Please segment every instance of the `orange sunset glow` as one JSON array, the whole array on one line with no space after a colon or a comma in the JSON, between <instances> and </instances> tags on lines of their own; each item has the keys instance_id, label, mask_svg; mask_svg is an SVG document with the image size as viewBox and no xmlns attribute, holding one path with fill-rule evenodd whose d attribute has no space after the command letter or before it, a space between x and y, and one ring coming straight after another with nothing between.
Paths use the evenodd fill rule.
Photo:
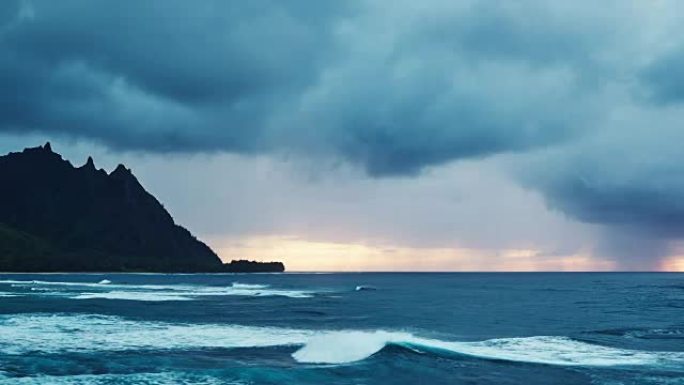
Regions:
<instances>
[{"instance_id":1,"label":"orange sunset glow","mask_svg":"<svg viewBox=\"0 0 684 385\"><path fill-rule=\"evenodd\" d=\"M463 248L420 248L377 246L360 244L308 241L294 237L266 236L237 241L212 240L212 244L224 261L228 262L232 259L244 258L262 261L279 260L285 262L291 271L495 271L607 271L614 267L613 263L596 259L586 254L562 256L544 256L539 250L529 249L487 250Z\"/></svg>"}]
</instances>

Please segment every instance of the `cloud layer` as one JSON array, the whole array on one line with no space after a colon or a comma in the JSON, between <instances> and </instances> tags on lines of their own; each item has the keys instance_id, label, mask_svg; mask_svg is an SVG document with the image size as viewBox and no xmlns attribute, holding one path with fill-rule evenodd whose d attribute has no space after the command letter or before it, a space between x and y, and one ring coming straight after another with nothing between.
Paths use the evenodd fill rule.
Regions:
<instances>
[{"instance_id":1,"label":"cloud layer","mask_svg":"<svg viewBox=\"0 0 684 385\"><path fill-rule=\"evenodd\" d=\"M574 136L591 116L598 75L594 51L616 40L620 31L606 31L600 18L592 16L585 26L574 26L571 19L590 16L586 7L552 7L534 1L488 8L472 2L433 1L421 5L402 0L390 8L373 0L329 3L256 1L246 5L241 2L212 1L195 4L179 1L121 3L70 1L61 2L35 1L4 5L0 38L3 97L0 130L43 131L94 139L114 148L167 152L226 151L248 153L281 152L341 158L364 167L369 173L380 175L414 173L424 167L452 160L549 145Z\"/></svg>"}]
</instances>

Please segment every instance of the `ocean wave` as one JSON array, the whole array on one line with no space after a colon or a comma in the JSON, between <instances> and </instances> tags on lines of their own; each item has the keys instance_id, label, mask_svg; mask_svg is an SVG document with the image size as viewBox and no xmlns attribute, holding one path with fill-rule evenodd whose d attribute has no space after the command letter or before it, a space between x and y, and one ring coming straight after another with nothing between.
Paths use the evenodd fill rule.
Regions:
<instances>
[{"instance_id":1,"label":"ocean wave","mask_svg":"<svg viewBox=\"0 0 684 385\"><path fill-rule=\"evenodd\" d=\"M265 289L269 287L269 285L259 284L248 284L236 282L235 282L230 286L236 289Z\"/></svg>"},{"instance_id":2,"label":"ocean wave","mask_svg":"<svg viewBox=\"0 0 684 385\"><path fill-rule=\"evenodd\" d=\"M226 382L226 380L217 377L201 375L197 375L180 372L165 372L163 373L110 374L105 374L95 375L91 374L81 375L40 376L32 377L7 377L3 378L0 374L0 385L42 385L46 384L59 385L111 385L132 384L156 385L179 384L226 385L244 385L244 382L234 381Z\"/></svg>"},{"instance_id":3,"label":"ocean wave","mask_svg":"<svg viewBox=\"0 0 684 385\"><path fill-rule=\"evenodd\" d=\"M360 285L355 287L355 291L373 291L377 290L377 288L373 286L367 285Z\"/></svg>"},{"instance_id":4,"label":"ocean wave","mask_svg":"<svg viewBox=\"0 0 684 385\"><path fill-rule=\"evenodd\" d=\"M134 284L117 284L105 279L97 283L87 282L69 282L33 280L29 281L11 280L0 280L0 284L8 284L15 288L28 288L32 291L40 293L20 292L13 293L17 295L61 295L73 299L102 299L148 301L166 301L189 300L201 297L212 296L247 296L264 297L279 296L293 298L310 298L316 293L309 290L301 290L274 288L263 284L250 284L235 282L228 286L223 287L180 284L176 285Z\"/></svg>"},{"instance_id":5,"label":"ocean wave","mask_svg":"<svg viewBox=\"0 0 684 385\"><path fill-rule=\"evenodd\" d=\"M611 329L595 331L594 334L622 337L632 339L655 340L675 340L684 339L684 328L680 327L676 327L672 328L625 328Z\"/></svg>"},{"instance_id":6,"label":"ocean wave","mask_svg":"<svg viewBox=\"0 0 684 385\"><path fill-rule=\"evenodd\" d=\"M684 353L676 352L656 352L631 350L615 348L582 342L565 337L553 336L537 336L533 337L493 339L479 342L448 342L418 339L407 342L415 347L439 350L481 358L519 362L565 366L631 366L654 365L673 365L677 367L684 365Z\"/></svg>"},{"instance_id":7,"label":"ocean wave","mask_svg":"<svg viewBox=\"0 0 684 385\"><path fill-rule=\"evenodd\" d=\"M23 354L37 351L50 353L97 351L158 350L169 350L195 348L230 348L284 346L302 344L312 336L312 332L276 328L233 325L169 323L131 320L113 316L92 315L36 314L22 314L24 315L0 316L0 352L7 354Z\"/></svg>"},{"instance_id":8,"label":"ocean wave","mask_svg":"<svg viewBox=\"0 0 684 385\"><path fill-rule=\"evenodd\" d=\"M315 336L293 355L297 361L308 363L347 363L361 360L379 352L388 345L401 346L416 351L438 354L461 355L494 360L562 366L632 366L672 364L678 367L684 365L684 353L674 352L654 352L627 350L580 342L566 337L552 336L543 336L495 339L476 342L447 341L417 337L412 334L380 331L373 332L331 332Z\"/></svg>"},{"instance_id":9,"label":"ocean wave","mask_svg":"<svg viewBox=\"0 0 684 385\"><path fill-rule=\"evenodd\" d=\"M632 330L624 333L624 336L628 338L647 339L684 339L684 329L677 329L657 328L655 329Z\"/></svg>"},{"instance_id":10,"label":"ocean wave","mask_svg":"<svg viewBox=\"0 0 684 385\"><path fill-rule=\"evenodd\" d=\"M184 301L193 300L193 297L170 293L146 292L116 291L108 291L110 292L88 293L83 293L69 297L69 298L82 300L97 299L123 300L158 302L165 301Z\"/></svg>"},{"instance_id":11,"label":"ocean wave","mask_svg":"<svg viewBox=\"0 0 684 385\"><path fill-rule=\"evenodd\" d=\"M8 284L14 287L23 287L32 285L53 286L64 286L87 287L100 287L104 284L102 283L76 282L49 281L38 280L0 280L0 284Z\"/></svg>"},{"instance_id":12,"label":"ocean wave","mask_svg":"<svg viewBox=\"0 0 684 385\"><path fill-rule=\"evenodd\" d=\"M483 359L566 366L633 366L656 365L684 369L684 353L628 350L581 342L564 337L546 336L495 339L475 342L447 341L420 337L408 332L392 331L358 331L350 330L334 331L209 324L182 324L129 320L113 316L85 315L25 315L0 316L0 352L19 355L38 351L48 353L95 351L160 350L177 350L211 348L259 348L281 346L292 346L298 349L291 355L297 362L316 364L345 364L364 360L392 345L426 353L444 356L469 356Z\"/></svg>"}]
</instances>

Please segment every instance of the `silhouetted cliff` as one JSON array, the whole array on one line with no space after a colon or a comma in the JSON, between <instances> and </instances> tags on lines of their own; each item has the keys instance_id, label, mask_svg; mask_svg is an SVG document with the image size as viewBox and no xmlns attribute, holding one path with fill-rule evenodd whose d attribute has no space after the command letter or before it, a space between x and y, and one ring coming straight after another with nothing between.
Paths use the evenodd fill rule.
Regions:
<instances>
[{"instance_id":1,"label":"silhouetted cliff","mask_svg":"<svg viewBox=\"0 0 684 385\"><path fill-rule=\"evenodd\" d=\"M144 189L129 169L120 164L111 174L96 168L91 157L82 167L75 167L52 150L49 143L42 147L25 149L22 153L12 153L0 157L0 271L146 271L169 272L213 272L227 270L213 251L184 228L178 225L160 203Z\"/></svg>"}]
</instances>

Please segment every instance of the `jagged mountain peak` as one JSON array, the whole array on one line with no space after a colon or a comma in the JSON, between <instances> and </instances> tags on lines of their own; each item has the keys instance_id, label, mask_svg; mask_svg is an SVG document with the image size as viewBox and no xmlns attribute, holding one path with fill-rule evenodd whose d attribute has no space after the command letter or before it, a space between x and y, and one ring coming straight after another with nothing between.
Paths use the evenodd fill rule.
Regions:
<instances>
[{"instance_id":1,"label":"jagged mountain peak","mask_svg":"<svg viewBox=\"0 0 684 385\"><path fill-rule=\"evenodd\" d=\"M126 167L126 166L122 164L118 164L116 168L109 174L112 175L132 175L132 174L131 170Z\"/></svg>"},{"instance_id":2,"label":"jagged mountain peak","mask_svg":"<svg viewBox=\"0 0 684 385\"><path fill-rule=\"evenodd\" d=\"M91 170L93 171L96 171L96 169L94 161L92 157L90 156L88 156L86 163L80 168L84 169Z\"/></svg>"},{"instance_id":3,"label":"jagged mountain peak","mask_svg":"<svg viewBox=\"0 0 684 385\"><path fill-rule=\"evenodd\" d=\"M120 164L110 175L105 172L94 174L95 162L90 156L84 165L77 168L52 150L49 142L43 146L26 149L22 152L0 156L0 179L4 185L0 192L0 228L4 229L0 234L0 271L218 271L221 267L221 261L211 249L174 221L158 200L146 191L129 169ZM27 244L15 240L32 239ZM1 237L11 235L10 241Z\"/></svg>"}]
</instances>

